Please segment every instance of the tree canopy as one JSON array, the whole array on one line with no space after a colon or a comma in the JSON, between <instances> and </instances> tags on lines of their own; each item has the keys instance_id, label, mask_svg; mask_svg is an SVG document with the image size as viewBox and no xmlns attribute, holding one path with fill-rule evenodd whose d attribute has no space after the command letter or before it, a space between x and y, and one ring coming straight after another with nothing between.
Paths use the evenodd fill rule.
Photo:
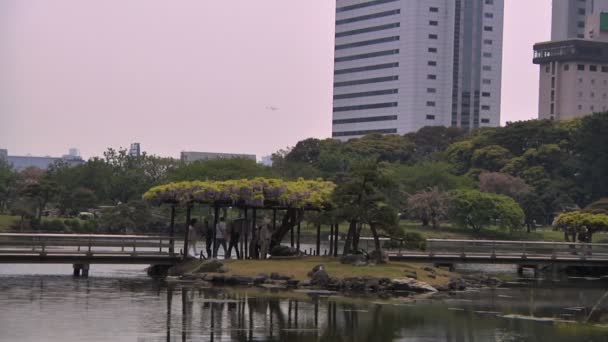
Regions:
<instances>
[{"instance_id":1,"label":"tree canopy","mask_svg":"<svg viewBox=\"0 0 608 342\"><path fill-rule=\"evenodd\" d=\"M279 179L253 178L255 179L247 179L220 181L192 181L176 182L158 186L152 188L143 195L144 200L152 204L170 203L174 204L187 205L194 202L207 204L226 203L236 206L259 207L272 206L290 208L315 208L319 209L330 205L330 200L335 186L332 182L320 180L309 180L299 179L295 181L287 181Z\"/></svg>"}]
</instances>

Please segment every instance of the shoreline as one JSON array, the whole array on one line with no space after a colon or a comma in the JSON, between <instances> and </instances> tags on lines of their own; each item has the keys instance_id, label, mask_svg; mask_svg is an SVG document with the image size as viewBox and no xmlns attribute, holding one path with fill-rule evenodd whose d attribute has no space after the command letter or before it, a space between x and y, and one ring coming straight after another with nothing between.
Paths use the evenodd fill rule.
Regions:
<instances>
[{"instance_id":1,"label":"shoreline","mask_svg":"<svg viewBox=\"0 0 608 342\"><path fill-rule=\"evenodd\" d=\"M203 286L231 286L264 288L270 290L296 291L316 295L367 295L379 297L384 299L391 298L426 297L439 293L447 294L451 292L500 286L503 282L498 278L482 275L451 272L425 264L413 264L402 262L390 262L379 265L360 265L342 264L339 259L330 257L303 257L298 259L262 260L232 260L224 261L215 259L207 260L190 259L166 270L165 280L172 284L199 284ZM159 276L164 274L150 274Z\"/></svg>"}]
</instances>

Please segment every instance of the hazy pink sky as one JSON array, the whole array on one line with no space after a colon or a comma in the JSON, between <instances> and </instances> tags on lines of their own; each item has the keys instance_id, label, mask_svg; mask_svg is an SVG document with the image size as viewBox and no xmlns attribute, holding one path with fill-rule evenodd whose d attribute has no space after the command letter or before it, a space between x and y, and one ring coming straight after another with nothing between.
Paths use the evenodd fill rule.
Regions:
<instances>
[{"instance_id":1,"label":"hazy pink sky","mask_svg":"<svg viewBox=\"0 0 608 342\"><path fill-rule=\"evenodd\" d=\"M9 154L62 155L71 147L78 147L84 157L99 155L108 147L127 147L132 142L141 142L143 150L151 154L178 157L181 150L268 154L308 137L322 138L331 136L331 123L335 0L242 0L220 1L182 0L1 0L0 5L0 148L8 148ZM550 0L506 0L502 106L502 122L533 118L537 115L538 68L531 63L533 43L548 40L550 35ZM266 107L278 107L275 112Z\"/></svg>"}]
</instances>

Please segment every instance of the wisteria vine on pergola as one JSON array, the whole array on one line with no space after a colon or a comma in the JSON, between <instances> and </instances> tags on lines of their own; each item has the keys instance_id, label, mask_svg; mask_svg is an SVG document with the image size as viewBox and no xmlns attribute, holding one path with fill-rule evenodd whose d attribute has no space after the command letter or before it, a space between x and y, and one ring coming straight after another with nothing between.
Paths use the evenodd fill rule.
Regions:
<instances>
[{"instance_id":1,"label":"wisteria vine on pergola","mask_svg":"<svg viewBox=\"0 0 608 342\"><path fill-rule=\"evenodd\" d=\"M253 178L247 179L220 181L186 181L169 183L152 188L143 195L144 200L151 204L169 204L185 206L195 203L201 204L258 208L279 207L301 209L321 209L330 207L331 197L336 186L333 182L321 180L309 180L299 179L295 181L287 181L280 179Z\"/></svg>"}]
</instances>

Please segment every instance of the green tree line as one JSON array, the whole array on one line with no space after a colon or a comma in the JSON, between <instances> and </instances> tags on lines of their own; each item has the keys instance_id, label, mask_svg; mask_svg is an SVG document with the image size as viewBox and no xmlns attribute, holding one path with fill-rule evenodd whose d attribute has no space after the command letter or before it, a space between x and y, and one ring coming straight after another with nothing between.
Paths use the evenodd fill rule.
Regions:
<instances>
[{"instance_id":1,"label":"green tree line","mask_svg":"<svg viewBox=\"0 0 608 342\"><path fill-rule=\"evenodd\" d=\"M82 165L71 167L58 163L45 172L31 169L17 173L4 163L0 163L0 211L20 216L24 222L36 225L47 211L51 210L62 216L73 216L88 209L108 206L119 212L106 216L129 221L121 224L136 228L150 223L158 212L153 212L141 201L143 193L154 186L174 181L201 180L224 180L260 177L290 179L325 179L338 184L334 197L335 212L317 219L327 222L348 222L347 234L355 240L347 248L356 248L357 233L364 224L376 235L398 235L395 218L399 215L420 220L421 224L436 227L445 219L475 231L491 225L513 229L551 223L559 213L584 208L608 195L608 113L599 113L585 117L566 121L533 120L510 123L503 127L485 128L467 131L452 127L425 127L416 132L403 135L370 135L344 142L332 139L304 139L290 149L278 151L272 155L273 166L265 166L249 160L229 159L184 163L178 160L143 154L138 157L129 156L126 150L108 149L102 157L92 158Z\"/></svg>"}]
</instances>

